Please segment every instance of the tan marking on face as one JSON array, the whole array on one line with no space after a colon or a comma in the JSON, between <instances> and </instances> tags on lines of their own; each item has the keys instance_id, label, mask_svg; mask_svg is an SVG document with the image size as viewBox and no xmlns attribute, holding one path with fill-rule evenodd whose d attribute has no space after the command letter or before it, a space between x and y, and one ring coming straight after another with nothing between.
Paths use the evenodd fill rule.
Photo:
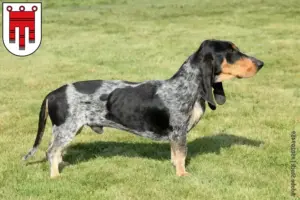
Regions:
<instances>
[{"instance_id":1,"label":"tan marking on face","mask_svg":"<svg viewBox=\"0 0 300 200\"><path fill-rule=\"evenodd\" d=\"M233 75L221 73L222 74L218 75L218 77L216 81L217 82L221 82L227 80L229 80L236 77Z\"/></svg>"},{"instance_id":2,"label":"tan marking on face","mask_svg":"<svg viewBox=\"0 0 300 200\"><path fill-rule=\"evenodd\" d=\"M226 80L231 79L235 77L243 78L247 78L251 77L255 75L257 71L256 65L248 58L243 58L239 60L232 64L228 63L225 57L221 65L221 67L222 71L217 80L217 82L220 82Z\"/></svg>"}]
</instances>

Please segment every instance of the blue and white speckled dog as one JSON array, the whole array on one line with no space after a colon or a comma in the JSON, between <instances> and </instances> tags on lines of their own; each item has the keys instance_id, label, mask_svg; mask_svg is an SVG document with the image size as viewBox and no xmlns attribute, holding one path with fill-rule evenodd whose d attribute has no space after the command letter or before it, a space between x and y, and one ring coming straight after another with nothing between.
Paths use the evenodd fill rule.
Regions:
<instances>
[{"instance_id":1,"label":"blue and white speckled dog","mask_svg":"<svg viewBox=\"0 0 300 200\"><path fill-rule=\"evenodd\" d=\"M49 93L45 98L41 107L37 135L32 149L24 158L24 160L33 155L41 141L44 131L48 113L53 125L52 141L47 152L47 157L50 162L50 173L52 178L59 175L58 165L62 160L61 152L80 130L84 126L88 126L98 133L103 133L103 127L111 127L131 132L137 135L158 140L169 140L171 147L171 160L176 169L177 176L183 176L188 174L185 169L185 161L187 150L186 140L187 134L199 121L205 110L205 100L213 111L216 107L215 101L220 105L225 103L225 96L221 81L236 77L241 78L253 77L262 67L263 62L244 54L230 41L206 40L201 45L198 50L185 61L176 74L166 80L154 80L137 83L115 80L110 81L94 80L77 82L65 85Z\"/></svg>"}]
</instances>

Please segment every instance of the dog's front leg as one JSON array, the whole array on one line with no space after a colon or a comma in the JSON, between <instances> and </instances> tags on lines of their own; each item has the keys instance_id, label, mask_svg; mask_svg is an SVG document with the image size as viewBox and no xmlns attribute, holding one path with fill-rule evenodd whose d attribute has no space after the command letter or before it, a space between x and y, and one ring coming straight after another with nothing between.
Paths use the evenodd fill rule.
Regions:
<instances>
[{"instance_id":1,"label":"dog's front leg","mask_svg":"<svg viewBox=\"0 0 300 200\"><path fill-rule=\"evenodd\" d=\"M171 149L170 147L171 153L171 162L174 167L176 167L176 162L175 157L176 159L175 153L175 149L174 142L170 142L170 145Z\"/></svg>"},{"instance_id":2,"label":"dog's front leg","mask_svg":"<svg viewBox=\"0 0 300 200\"><path fill-rule=\"evenodd\" d=\"M171 138L170 145L171 143L171 155L172 163L175 164L176 170L176 175L179 176L184 176L188 175L188 172L186 172L185 167L185 163L187 152L186 134L182 135L175 135L172 137Z\"/></svg>"}]
</instances>

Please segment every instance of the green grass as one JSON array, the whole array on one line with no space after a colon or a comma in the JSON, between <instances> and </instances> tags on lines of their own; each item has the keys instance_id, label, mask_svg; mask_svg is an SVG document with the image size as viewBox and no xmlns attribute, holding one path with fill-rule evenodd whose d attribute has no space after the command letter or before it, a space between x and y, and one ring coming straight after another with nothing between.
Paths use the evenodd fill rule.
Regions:
<instances>
[{"instance_id":1,"label":"green grass","mask_svg":"<svg viewBox=\"0 0 300 200\"><path fill-rule=\"evenodd\" d=\"M296 144L298 165L296 183L297 194L300 195L300 145L299 141L300 133L300 9L298 0L247 0L243 1L233 0L198 1L194 0L152 0L92 0L88 1L70 0L43 0L43 38L41 47L34 55L22 58L10 55L1 44L0 51L0 199L6 200L15 199L106 199L128 199L201 200L225 200L240 199L275 200L290 199L290 132L296 129L298 136ZM193 175L179 179L170 163L168 143L156 142L114 129L105 129L104 135L97 135L87 128L77 136L67 150L64 159L72 164L63 169L60 179L50 180L48 163L44 162L27 165L21 161L21 157L26 153L32 145L36 134L39 108L44 97L47 93L65 83L81 80L94 79L121 79L135 81L170 78L192 52L196 50L203 40L213 38L233 41L240 49L263 60L266 65L254 78L228 81L224 84L228 102L215 111L207 110L203 119L189 134L189 163L186 169ZM32 161L43 159L51 134L51 128L49 120L43 142Z\"/></svg>"}]
</instances>

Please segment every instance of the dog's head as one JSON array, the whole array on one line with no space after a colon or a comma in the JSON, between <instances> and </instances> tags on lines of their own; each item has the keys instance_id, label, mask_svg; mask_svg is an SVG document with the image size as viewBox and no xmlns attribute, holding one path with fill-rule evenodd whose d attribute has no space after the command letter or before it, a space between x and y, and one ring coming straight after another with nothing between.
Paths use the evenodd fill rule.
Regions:
<instances>
[{"instance_id":1,"label":"dog's head","mask_svg":"<svg viewBox=\"0 0 300 200\"><path fill-rule=\"evenodd\" d=\"M210 40L205 40L201 45L197 51L192 55L190 60L191 64L195 67L199 68L201 75L200 95L208 102L211 109L215 110L216 106L215 102L213 98L213 94L216 101L220 106L225 103L226 99L222 84L222 81L227 80L234 78L248 78L253 76L263 67L264 63L256 58L249 56L241 52L233 43L228 41Z\"/></svg>"}]
</instances>

